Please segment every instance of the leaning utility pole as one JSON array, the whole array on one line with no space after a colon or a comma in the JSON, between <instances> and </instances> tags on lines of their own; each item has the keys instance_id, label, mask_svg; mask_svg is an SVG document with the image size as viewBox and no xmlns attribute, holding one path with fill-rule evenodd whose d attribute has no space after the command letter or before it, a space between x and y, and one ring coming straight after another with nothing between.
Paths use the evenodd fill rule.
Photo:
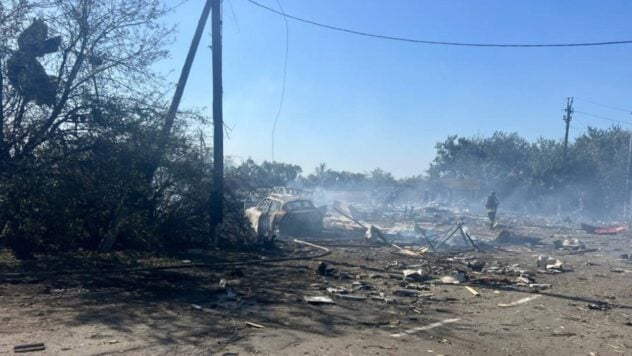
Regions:
<instances>
[{"instance_id":1,"label":"leaning utility pole","mask_svg":"<svg viewBox=\"0 0 632 356\"><path fill-rule=\"evenodd\" d=\"M150 178L153 179L153 176L165 153L168 142L171 135L172 129L180 102L183 95L184 91L203 32L207 22L213 0L207 0L205 4L201 15L184 64L177 85L175 92L164 123L161 132L158 150L153 165Z\"/></svg>"},{"instance_id":2,"label":"leaning utility pole","mask_svg":"<svg viewBox=\"0 0 632 356\"><path fill-rule=\"evenodd\" d=\"M146 177L149 182L153 181L154 176L167 149L171 135L177 112L193 63L211 8L211 4L214 0L207 0L205 4L197 25L185 62L182 68L178 83L159 136L156 150L153 154ZM122 222L124 222L130 214L127 208L127 197L120 200L110 228L106 231L105 235L98 248L99 252L107 252L111 250L114 245L119 234ZM0 155L3 153L1 145L0 147ZM0 90L2 89L1 80L0 81ZM2 132L0 124L0 134Z\"/></svg>"},{"instance_id":3,"label":"leaning utility pole","mask_svg":"<svg viewBox=\"0 0 632 356\"><path fill-rule=\"evenodd\" d=\"M574 111L572 106L573 104L573 98L567 98L567 105L565 110L565 114L563 120L565 123L565 135L563 153L563 159L564 169L567 170L567 155L568 143L570 123L572 119L572 115Z\"/></svg>"},{"instance_id":4,"label":"leaning utility pole","mask_svg":"<svg viewBox=\"0 0 632 356\"><path fill-rule=\"evenodd\" d=\"M214 158L213 181L210 203L210 229L215 243L217 243L216 228L223 220L223 199L224 195L223 166L223 119L222 96L222 52L221 29L221 0L213 0L212 11L212 63L213 85L213 108L214 144Z\"/></svg>"}]
</instances>

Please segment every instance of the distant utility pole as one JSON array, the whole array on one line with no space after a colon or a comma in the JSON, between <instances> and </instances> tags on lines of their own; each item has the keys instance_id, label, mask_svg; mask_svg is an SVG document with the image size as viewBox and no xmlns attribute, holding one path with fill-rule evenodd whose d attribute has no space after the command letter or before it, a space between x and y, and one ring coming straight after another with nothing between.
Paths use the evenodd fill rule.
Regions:
<instances>
[{"instance_id":1,"label":"distant utility pole","mask_svg":"<svg viewBox=\"0 0 632 356\"><path fill-rule=\"evenodd\" d=\"M565 134L563 154L563 158L564 168L567 169L567 157L568 143L570 123L572 119L572 115L574 111L573 108L573 97L567 98L567 103L563 120L565 123Z\"/></svg>"},{"instance_id":2,"label":"distant utility pole","mask_svg":"<svg viewBox=\"0 0 632 356\"><path fill-rule=\"evenodd\" d=\"M223 214L224 180L223 173L224 169L223 154L223 123L222 90L222 52L221 29L221 0L212 0L212 63L213 85L213 105L214 145L214 158L213 181L210 203L210 229L215 243L217 243L216 228L223 220Z\"/></svg>"}]
</instances>

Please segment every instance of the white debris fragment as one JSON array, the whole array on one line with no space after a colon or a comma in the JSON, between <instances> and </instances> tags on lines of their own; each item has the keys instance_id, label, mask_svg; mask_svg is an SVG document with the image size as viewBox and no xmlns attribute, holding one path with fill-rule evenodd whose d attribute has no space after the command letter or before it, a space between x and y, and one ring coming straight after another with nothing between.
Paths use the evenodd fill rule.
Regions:
<instances>
[{"instance_id":1,"label":"white debris fragment","mask_svg":"<svg viewBox=\"0 0 632 356\"><path fill-rule=\"evenodd\" d=\"M461 320L460 318L455 318L453 319L448 319L441 321L429 324L429 325L418 327L403 331L403 332L391 334L392 337L398 338L415 333L432 329Z\"/></svg>"},{"instance_id":2,"label":"white debris fragment","mask_svg":"<svg viewBox=\"0 0 632 356\"><path fill-rule=\"evenodd\" d=\"M543 295L538 294L534 294L536 295L529 296L513 302L505 304L503 303L497 305L500 307L512 307L527 303L528 302L538 298L542 296Z\"/></svg>"}]
</instances>

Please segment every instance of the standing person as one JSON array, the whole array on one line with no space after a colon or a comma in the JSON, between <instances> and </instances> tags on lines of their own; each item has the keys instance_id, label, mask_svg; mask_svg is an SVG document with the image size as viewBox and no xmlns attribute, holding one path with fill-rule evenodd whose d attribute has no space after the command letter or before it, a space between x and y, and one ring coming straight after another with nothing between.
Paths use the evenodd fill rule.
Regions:
<instances>
[{"instance_id":1,"label":"standing person","mask_svg":"<svg viewBox=\"0 0 632 356\"><path fill-rule=\"evenodd\" d=\"M495 224L496 215L498 204L499 206L499 201L497 197L495 192L493 192L488 196L487 201L485 206L487 210L488 216L490 220L490 229L493 229Z\"/></svg>"}]
</instances>

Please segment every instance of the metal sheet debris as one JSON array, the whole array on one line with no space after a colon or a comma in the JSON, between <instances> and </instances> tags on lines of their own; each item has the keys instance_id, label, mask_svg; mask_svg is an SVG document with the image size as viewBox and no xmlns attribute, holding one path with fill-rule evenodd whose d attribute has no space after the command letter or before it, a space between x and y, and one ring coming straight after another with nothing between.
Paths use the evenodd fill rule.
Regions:
<instances>
[{"instance_id":1,"label":"metal sheet debris","mask_svg":"<svg viewBox=\"0 0 632 356\"><path fill-rule=\"evenodd\" d=\"M335 303L330 297L324 296L304 296L303 298L307 303L314 304L335 304Z\"/></svg>"}]
</instances>

